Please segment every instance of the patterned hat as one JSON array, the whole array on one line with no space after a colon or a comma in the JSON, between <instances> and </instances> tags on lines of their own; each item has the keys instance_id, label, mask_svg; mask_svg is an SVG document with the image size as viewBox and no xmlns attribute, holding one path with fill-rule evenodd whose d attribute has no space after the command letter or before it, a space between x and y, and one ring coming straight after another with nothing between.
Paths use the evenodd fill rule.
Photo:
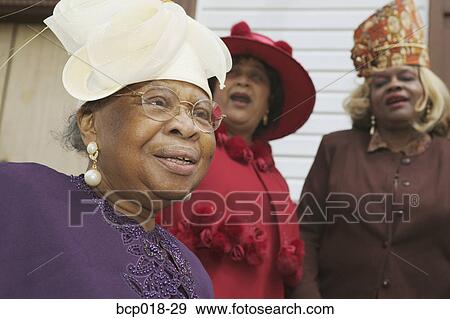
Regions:
<instances>
[{"instance_id":1,"label":"patterned hat","mask_svg":"<svg viewBox=\"0 0 450 319\"><path fill-rule=\"evenodd\" d=\"M425 41L424 26L413 0L397 0L385 6L367 19L355 30L354 37L355 44L352 50L352 59L359 76L367 77L373 72L381 71L393 66L408 65L418 65L428 67L430 66L428 51Z\"/></svg>"}]
</instances>

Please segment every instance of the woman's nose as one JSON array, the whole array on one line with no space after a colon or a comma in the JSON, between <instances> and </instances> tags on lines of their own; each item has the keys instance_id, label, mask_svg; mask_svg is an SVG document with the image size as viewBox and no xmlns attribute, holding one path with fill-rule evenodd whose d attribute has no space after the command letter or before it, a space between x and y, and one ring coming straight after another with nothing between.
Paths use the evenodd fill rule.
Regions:
<instances>
[{"instance_id":1,"label":"woman's nose","mask_svg":"<svg viewBox=\"0 0 450 319\"><path fill-rule=\"evenodd\" d=\"M197 127L194 123L191 114L191 110L188 106L180 105L179 113L165 124L169 133L178 135L184 138L194 138L199 135L201 131Z\"/></svg>"},{"instance_id":2,"label":"woman's nose","mask_svg":"<svg viewBox=\"0 0 450 319\"><path fill-rule=\"evenodd\" d=\"M390 81L388 85L388 90L391 91L401 90L403 87L403 83L395 76L393 76Z\"/></svg>"},{"instance_id":3,"label":"woman's nose","mask_svg":"<svg viewBox=\"0 0 450 319\"><path fill-rule=\"evenodd\" d=\"M248 86L249 84L249 79L247 75L245 74L240 74L238 78L237 79L237 84L241 86Z\"/></svg>"}]
</instances>

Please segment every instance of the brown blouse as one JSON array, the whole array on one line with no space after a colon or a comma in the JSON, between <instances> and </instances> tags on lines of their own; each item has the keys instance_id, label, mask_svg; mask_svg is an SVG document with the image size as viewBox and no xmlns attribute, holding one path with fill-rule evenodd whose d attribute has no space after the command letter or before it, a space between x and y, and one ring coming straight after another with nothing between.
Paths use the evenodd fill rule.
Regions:
<instances>
[{"instance_id":1,"label":"brown blouse","mask_svg":"<svg viewBox=\"0 0 450 319\"><path fill-rule=\"evenodd\" d=\"M432 140L430 135L425 133L421 135L416 139L407 144L402 150L402 154L409 156L418 155L426 151L426 150L430 145ZM382 137L377 130L371 138L368 147L368 152L373 152L379 149L385 148L389 149L388 143L384 141Z\"/></svg>"},{"instance_id":2,"label":"brown blouse","mask_svg":"<svg viewBox=\"0 0 450 319\"><path fill-rule=\"evenodd\" d=\"M303 280L295 292L296 298L450 298L450 139L426 135L407 146L403 152L395 153L390 150L378 134L372 137L367 133L356 130L349 130L334 133L324 136L313 165L305 182L298 210L306 252Z\"/></svg>"}]
</instances>

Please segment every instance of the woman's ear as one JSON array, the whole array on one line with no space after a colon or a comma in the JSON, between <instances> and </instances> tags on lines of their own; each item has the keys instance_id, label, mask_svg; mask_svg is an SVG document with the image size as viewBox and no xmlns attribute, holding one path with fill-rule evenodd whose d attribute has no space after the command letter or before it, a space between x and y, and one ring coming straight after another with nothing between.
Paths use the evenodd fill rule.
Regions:
<instances>
[{"instance_id":1,"label":"woman's ear","mask_svg":"<svg viewBox=\"0 0 450 319\"><path fill-rule=\"evenodd\" d=\"M80 134L84 144L87 145L91 142L96 141L97 133L96 135L95 122L95 116L94 112L87 112L80 109L77 113L77 121L80 132Z\"/></svg>"}]
</instances>

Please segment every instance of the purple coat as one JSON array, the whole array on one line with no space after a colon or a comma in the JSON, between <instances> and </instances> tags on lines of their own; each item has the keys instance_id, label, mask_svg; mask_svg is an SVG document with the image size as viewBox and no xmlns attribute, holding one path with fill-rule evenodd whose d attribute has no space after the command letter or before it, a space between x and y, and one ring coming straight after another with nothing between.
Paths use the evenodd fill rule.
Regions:
<instances>
[{"instance_id":1,"label":"purple coat","mask_svg":"<svg viewBox=\"0 0 450 319\"><path fill-rule=\"evenodd\" d=\"M1 163L0 168L0 274L0 298L198 298L212 298L213 294L210 279L198 259L178 240L158 226L152 232L146 232L132 220L122 215L116 215L110 206L94 194L83 181L83 177L71 177L57 172L47 167L37 164Z\"/></svg>"}]
</instances>

